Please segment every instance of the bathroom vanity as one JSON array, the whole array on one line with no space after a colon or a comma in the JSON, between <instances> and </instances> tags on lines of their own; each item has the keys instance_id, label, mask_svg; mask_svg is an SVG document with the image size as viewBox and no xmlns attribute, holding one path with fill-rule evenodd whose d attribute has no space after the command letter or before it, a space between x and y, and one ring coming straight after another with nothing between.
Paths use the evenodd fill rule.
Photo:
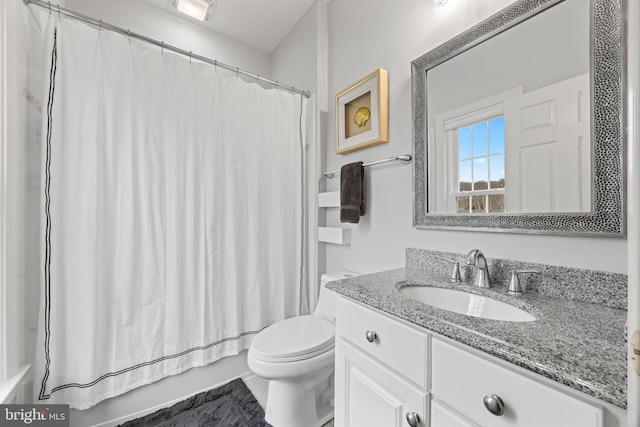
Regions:
<instances>
[{"instance_id":1,"label":"bathroom vanity","mask_svg":"<svg viewBox=\"0 0 640 427\"><path fill-rule=\"evenodd\" d=\"M625 310L531 292L520 297L510 297L503 286L477 290L470 281L452 285L440 272L406 268L331 283L328 287L341 294L336 317L335 425L339 427L375 426L468 427L484 426L553 427L621 427L626 425L626 407ZM536 317L535 321L507 321L482 318L440 309L412 299L398 290L406 286L422 286L454 289L498 300L522 309Z\"/></svg>"}]
</instances>

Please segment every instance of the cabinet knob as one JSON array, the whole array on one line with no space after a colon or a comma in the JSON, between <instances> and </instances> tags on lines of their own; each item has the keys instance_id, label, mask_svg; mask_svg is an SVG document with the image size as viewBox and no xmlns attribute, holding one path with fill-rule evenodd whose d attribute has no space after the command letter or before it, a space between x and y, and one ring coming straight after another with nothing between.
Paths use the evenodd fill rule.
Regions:
<instances>
[{"instance_id":1,"label":"cabinet knob","mask_svg":"<svg viewBox=\"0 0 640 427\"><path fill-rule=\"evenodd\" d=\"M502 400L498 395L492 394L492 395L484 397L483 401L484 405L489 412L496 416L501 416L504 412L504 404Z\"/></svg>"},{"instance_id":2,"label":"cabinet knob","mask_svg":"<svg viewBox=\"0 0 640 427\"><path fill-rule=\"evenodd\" d=\"M408 423L411 427L417 427L419 426L420 418L418 414L414 412L412 412L406 414L406 419Z\"/></svg>"},{"instance_id":3,"label":"cabinet knob","mask_svg":"<svg viewBox=\"0 0 640 427\"><path fill-rule=\"evenodd\" d=\"M377 335L375 331L366 331L366 338L368 342L372 343L377 339Z\"/></svg>"}]
</instances>

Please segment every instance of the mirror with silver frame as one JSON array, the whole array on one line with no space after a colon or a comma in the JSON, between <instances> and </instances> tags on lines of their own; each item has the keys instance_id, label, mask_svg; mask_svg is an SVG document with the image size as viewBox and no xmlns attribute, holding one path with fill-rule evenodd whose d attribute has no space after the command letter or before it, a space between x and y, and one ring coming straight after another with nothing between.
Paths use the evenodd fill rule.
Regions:
<instances>
[{"instance_id":1,"label":"mirror with silver frame","mask_svg":"<svg viewBox=\"0 0 640 427\"><path fill-rule=\"evenodd\" d=\"M414 226L421 228L439 228L513 232L625 236L624 163L624 65L623 22L624 0L520 0L412 62L412 92L414 151Z\"/></svg>"}]
</instances>

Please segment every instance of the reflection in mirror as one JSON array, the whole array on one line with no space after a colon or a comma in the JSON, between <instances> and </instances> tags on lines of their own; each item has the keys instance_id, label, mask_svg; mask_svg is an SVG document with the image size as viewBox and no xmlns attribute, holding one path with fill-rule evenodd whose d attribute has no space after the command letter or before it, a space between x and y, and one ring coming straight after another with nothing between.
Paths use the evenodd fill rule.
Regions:
<instances>
[{"instance_id":1,"label":"reflection in mirror","mask_svg":"<svg viewBox=\"0 0 640 427\"><path fill-rule=\"evenodd\" d=\"M623 119L622 0L518 0L500 12L412 62L412 79L415 163L414 170L414 225L418 227L439 227L527 232L557 232L569 234L595 234L624 235Z\"/></svg>"},{"instance_id":2,"label":"reflection in mirror","mask_svg":"<svg viewBox=\"0 0 640 427\"><path fill-rule=\"evenodd\" d=\"M589 2L582 0L567 0L427 71L429 159L430 212L446 213L563 212L589 212L591 208L591 179L589 41Z\"/></svg>"}]
</instances>

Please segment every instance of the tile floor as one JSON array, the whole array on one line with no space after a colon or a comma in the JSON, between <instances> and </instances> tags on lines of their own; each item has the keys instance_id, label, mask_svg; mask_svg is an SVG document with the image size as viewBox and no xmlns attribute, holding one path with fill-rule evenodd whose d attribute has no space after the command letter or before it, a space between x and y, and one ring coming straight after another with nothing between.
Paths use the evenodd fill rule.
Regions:
<instances>
[{"instance_id":1,"label":"tile floor","mask_svg":"<svg viewBox=\"0 0 640 427\"><path fill-rule=\"evenodd\" d=\"M264 379L254 375L250 375L242 378L249 389L253 394L260 405L264 408L266 403L267 394L268 386L268 381ZM333 420L327 423L322 427L334 427L334 423Z\"/></svg>"}]
</instances>

